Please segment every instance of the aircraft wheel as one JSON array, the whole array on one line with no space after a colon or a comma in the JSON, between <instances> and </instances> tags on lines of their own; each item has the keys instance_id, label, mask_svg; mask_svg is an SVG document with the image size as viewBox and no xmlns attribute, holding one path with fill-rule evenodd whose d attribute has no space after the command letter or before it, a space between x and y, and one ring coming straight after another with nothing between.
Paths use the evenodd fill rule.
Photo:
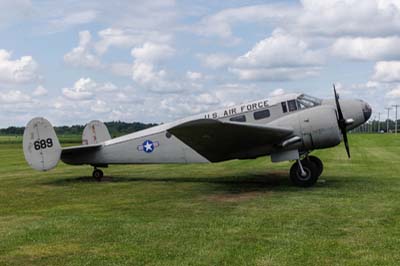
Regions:
<instances>
[{"instance_id":1,"label":"aircraft wheel","mask_svg":"<svg viewBox=\"0 0 400 266\"><path fill-rule=\"evenodd\" d=\"M94 178L99 181L100 181L103 176L103 171L99 169L95 169L92 174L93 178Z\"/></svg>"},{"instance_id":2,"label":"aircraft wheel","mask_svg":"<svg viewBox=\"0 0 400 266\"><path fill-rule=\"evenodd\" d=\"M290 176L291 180L296 186L305 187L310 187L314 185L318 179L318 175L317 175L319 171L315 163L310 160L305 160L301 162L305 175L303 176L299 165L298 162L294 163L291 168L290 171Z\"/></svg>"},{"instance_id":3,"label":"aircraft wheel","mask_svg":"<svg viewBox=\"0 0 400 266\"><path fill-rule=\"evenodd\" d=\"M316 165L318 172L317 170L317 175L318 177L321 176L322 173L324 168L323 165L323 163L318 157L310 155L311 156L309 156L302 160L302 163L308 159L308 160L312 162Z\"/></svg>"}]
</instances>

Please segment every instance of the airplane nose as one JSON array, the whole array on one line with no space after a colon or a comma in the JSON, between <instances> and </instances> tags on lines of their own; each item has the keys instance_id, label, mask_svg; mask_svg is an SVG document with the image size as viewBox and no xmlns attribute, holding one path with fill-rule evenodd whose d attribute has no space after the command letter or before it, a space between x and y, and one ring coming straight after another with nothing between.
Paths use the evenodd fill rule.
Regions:
<instances>
[{"instance_id":1,"label":"airplane nose","mask_svg":"<svg viewBox=\"0 0 400 266\"><path fill-rule=\"evenodd\" d=\"M363 111L363 115L364 115L365 122L370 118L372 113L372 109L368 103L364 102L363 103L363 108L362 106Z\"/></svg>"}]
</instances>

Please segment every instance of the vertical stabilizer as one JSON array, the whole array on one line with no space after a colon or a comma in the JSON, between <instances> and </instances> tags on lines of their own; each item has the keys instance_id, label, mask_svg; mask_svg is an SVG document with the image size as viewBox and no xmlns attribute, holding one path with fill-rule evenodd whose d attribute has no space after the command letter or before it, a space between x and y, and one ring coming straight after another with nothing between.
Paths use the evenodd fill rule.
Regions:
<instances>
[{"instance_id":1,"label":"vertical stabilizer","mask_svg":"<svg viewBox=\"0 0 400 266\"><path fill-rule=\"evenodd\" d=\"M29 165L34 169L44 171L49 170L55 167L60 159L61 151L61 147L59 141L53 128L49 121L44 118L39 117L31 120L26 126L24 131L23 142L23 149L25 158Z\"/></svg>"},{"instance_id":2,"label":"vertical stabilizer","mask_svg":"<svg viewBox=\"0 0 400 266\"><path fill-rule=\"evenodd\" d=\"M109 132L107 128L103 122L96 120L94 120L90 122L85 126L82 136L82 144L85 145L97 144L108 140L111 139L110 133Z\"/></svg>"}]
</instances>

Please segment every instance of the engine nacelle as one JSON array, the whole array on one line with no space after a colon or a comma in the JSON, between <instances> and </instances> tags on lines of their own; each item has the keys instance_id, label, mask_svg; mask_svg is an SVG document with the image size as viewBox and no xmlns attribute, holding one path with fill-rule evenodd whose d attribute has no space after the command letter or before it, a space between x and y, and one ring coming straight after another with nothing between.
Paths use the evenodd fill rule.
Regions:
<instances>
[{"instance_id":1,"label":"engine nacelle","mask_svg":"<svg viewBox=\"0 0 400 266\"><path fill-rule=\"evenodd\" d=\"M335 146L339 144L341 140L341 133L338 124L336 110L333 106L324 105L302 110L292 115L288 115L271 122L271 125L285 127L292 127L294 132L292 135L300 137L299 141L295 141L284 146L286 150L297 149L300 151L308 151L316 149L321 149Z\"/></svg>"},{"instance_id":2,"label":"engine nacelle","mask_svg":"<svg viewBox=\"0 0 400 266\"><path fill-rule=\"evenodd\" d=\"M333 147L339 144L341 140L341 134L338 125L336 110L331 106L320 106L304 110L298 113L298 116L303 144L303 148L306 150L320 149L324 148Z\"/></svg>"}]
</instances>

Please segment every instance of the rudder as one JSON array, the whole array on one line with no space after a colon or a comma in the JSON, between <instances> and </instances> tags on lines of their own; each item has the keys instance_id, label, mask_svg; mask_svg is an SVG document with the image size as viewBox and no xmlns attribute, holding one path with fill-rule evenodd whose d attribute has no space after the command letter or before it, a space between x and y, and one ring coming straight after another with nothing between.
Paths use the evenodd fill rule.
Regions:
<instances>
[{"instance_id":1,"label":"rudder","mask_svg":"<svg viewBox=\"0 0 400 266\"><path fill-rule=\"evenodd\" d=\"M42 117L38 117L29 121L25 128L24 132L23 141L23 149L25 158L29 165L34 169L44 171L50 170L56 166L60 158L61 154L61 147L59 141L53 128L49 121Z\"/></svg>"},{"instance_id":2,"label":"rudder","mask_svg":"<svg viewBox=\"0 0 400 266\"><path fill-rule=\"evenodd\" d=\"M96 120L94 120L90 122L85 126L82 136L82 144L85 145L97 144L105 141L111 139L110 133L109 132L107 128L103 122Z\"/></svg>"}]
</instances>

